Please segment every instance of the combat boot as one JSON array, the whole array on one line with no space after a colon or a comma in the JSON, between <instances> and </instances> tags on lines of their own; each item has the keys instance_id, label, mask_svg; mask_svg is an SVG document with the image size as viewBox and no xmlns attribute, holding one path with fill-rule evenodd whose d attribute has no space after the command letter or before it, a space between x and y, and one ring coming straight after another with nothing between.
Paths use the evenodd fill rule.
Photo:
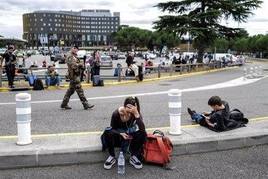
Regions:
<instances>
[{"instance_id":1,"label":"combat boot","mask_svg":"<svg viewBox=\"0 0 268 179\"><path fill-rule=\"evenodd\" d=\"M66 105L61 105L62 110L63 109L68 110L72 109L70 106Z\"/></svg>"},{"instance_id":2,"label":"combat boot","mask_svg":"<svg viewBox=\"0 0 268 179\"><path fill-rule=\"evenodd\" d=\"M91 109L95 106L90 104L89 104L85 104L84 107L85 110Z\"/></svg>"}]
</instances>

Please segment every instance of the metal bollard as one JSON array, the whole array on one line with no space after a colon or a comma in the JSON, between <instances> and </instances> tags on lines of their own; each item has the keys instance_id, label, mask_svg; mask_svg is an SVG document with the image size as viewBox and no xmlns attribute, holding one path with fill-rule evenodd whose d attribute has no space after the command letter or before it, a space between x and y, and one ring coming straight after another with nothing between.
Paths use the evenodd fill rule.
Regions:
<instances>
[{"instance_id":1,"label":"metal bollard","mask_svg":"<svg viewBox=\"0 0 268 179\"><path fill-rule=\"evenodd\" d=\"M159 64L158 67L157 71L158 69L158 78L162 77L161 76L161 64Z\"/></svg>"},{"instance_id":2,"label":"metal bollard","mask_svg":"<svg viewBox=\"0 0 268 179\"><path fill-rule=\"evenodd\" d=\"M118 82L121 82L121 77L122 69L120 64L118 67Z\"/></svg>"},{"instance_id":3,"label":"metal bollard","mask_svg":"<svg viewBox=\"0 0 268 179\"><path fill-rule=\"evenodd\" d=\"M31 125L30 127L31 119L31 95L27 93L20 93L16 95L16 112L17 118L16 120L17 124L17 128L18 136L17 145L27 145L32 143L31 134Z\"/></svg>"},{"instance_id":4,"label":"metal bollard","mask_svg":"<svg viewBox=\"0 0 268 179\"><path fill-rule=\"evenodd\" d=\"M87 66L87 83L90 83L91 81L91 67L89 66Z\"/></svg>"},{"instance_id":5,"label":"metal bollard","mask_svg":"<svg viewBox=\"0 0 268 179\"><path fill-rule=\"evenodd\" d=\"M172 135L180 135L181 133L181 109L182 105L181 98L181 91L178 89L172 89L168 91L169 101L169 110L170 124L170 128L169 133Z\"/></svg>"}]
</instances>

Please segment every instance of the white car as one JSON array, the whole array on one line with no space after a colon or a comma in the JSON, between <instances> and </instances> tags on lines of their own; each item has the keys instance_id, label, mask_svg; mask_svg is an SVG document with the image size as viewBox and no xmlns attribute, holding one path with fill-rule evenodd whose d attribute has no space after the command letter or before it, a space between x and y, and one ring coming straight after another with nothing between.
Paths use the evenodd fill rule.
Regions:
<instances>
[{"instance_id":1,"label":"white car","mask_svg":"<svg viewBox=\"0 0 268 179\"><path fill-rule=\"evenodd\" d=\"M156 54L150 53L145 53L143 56L144 60L147 55L148 60L149 59L154 59L158 56Z\"/></svg>"},{"instance_id":2,"label":"white car","mask_svg":"<svg viewBox=\"0 0 268 179\"><path fill-rule=\"evenodd\" d=\"M81 59L85 59L84 58L87 54L86 50L79 50L77 53L77 58Z\"/></svg>"},{"instance_id":3,"label":"white car","mask_svg":"<svg viewBox=\"0 0 268 179\"><path fill-rule=\"evenodd\" d=\"M103 67L111 67L112 69L113 65L112 58L110 56L106 55L101 55L101 62L100 66Z\"/></svg>"}]
</instances>

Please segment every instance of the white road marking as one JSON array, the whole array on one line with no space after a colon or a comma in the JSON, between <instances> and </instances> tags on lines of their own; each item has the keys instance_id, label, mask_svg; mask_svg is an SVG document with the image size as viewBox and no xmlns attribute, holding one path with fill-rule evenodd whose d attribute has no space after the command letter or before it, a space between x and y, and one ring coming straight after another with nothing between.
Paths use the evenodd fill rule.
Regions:
<instances>
[{"instance_id":1,"label":"white road marking","mask_svg":"<svg viewBox=\"0 0 268 179\"><path fill-rule=\"evenodd\" d=\"M246 85L253 83L254 83L267 77L268 77L267 75L266 77L264 77L256 79L246 79L245 81L243 77L242 77L229 81L221 83L199 87L190 88L186 89L182 89L182 92L190 92L207 90L218 89L234 87ZM123 98L131 96L146 96L159 95L168 94L168 91L161 91L157 92L144 93L128 94L122 95L108 96L98 97L86 98L89 100L111 99L119 98ZM35 104L52 103L58 103L63 101L61 100L48 100L44 101L32 101L31 104ZM7 105L14 105L17 103L13 102L8 102L10 103L0 103L0 106ZM78 101L81 99L72 99L69 101Z\"/></svg>"}]
</instances>

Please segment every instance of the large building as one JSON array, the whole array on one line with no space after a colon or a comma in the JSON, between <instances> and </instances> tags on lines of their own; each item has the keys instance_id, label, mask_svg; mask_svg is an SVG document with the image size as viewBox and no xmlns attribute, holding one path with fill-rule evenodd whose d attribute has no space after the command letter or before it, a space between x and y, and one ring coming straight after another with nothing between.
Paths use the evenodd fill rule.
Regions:
<instances>
[{"instance_id":1,"label":"large building","mask_svg":"<svg viewBox=\"0 0 268 179\"><path fill-rule=\"evenodd\" d=\"M70 46L74 44L81 46L104 45L110 45L111 41L110 35L118 30L120 23L120 13L118 12L111 13L110 10L83 10L78 12L72 11L36 11L32 13L23 14L23 39L26 39L28 41L28 45L33 47L48 46Z\"/></svg>"}]
</instances>

